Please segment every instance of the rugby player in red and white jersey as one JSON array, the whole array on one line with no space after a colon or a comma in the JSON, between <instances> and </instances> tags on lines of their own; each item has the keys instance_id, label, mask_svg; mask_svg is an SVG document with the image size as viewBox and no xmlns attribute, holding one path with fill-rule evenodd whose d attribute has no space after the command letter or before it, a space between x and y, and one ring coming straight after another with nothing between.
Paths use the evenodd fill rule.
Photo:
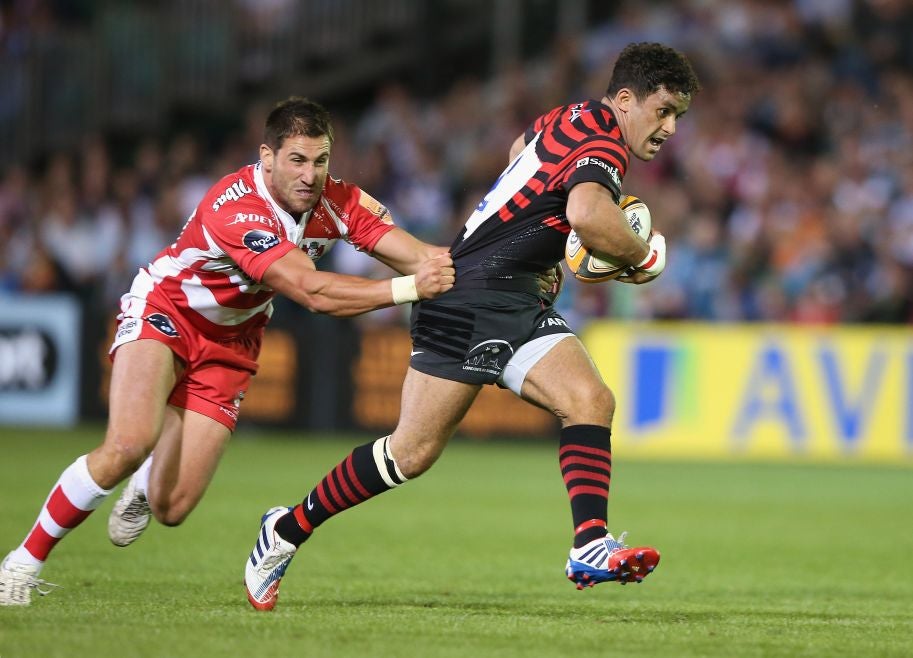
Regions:
<instances>
[{"instance_id":1,"label":"rugby player in red and white jersey","mask_svg":"<svg viewBox=\"0 0 913 658\"><path fill-rule=\"evenodd\" d=\"M31 531L0 565L0 605L29 605L32 590L47 592L38 575L54 545L101 504L117 484L134 473L109 518L109 534L116 545L128 545L145 529L151 512L163 525L180 525L202 497L237 421L240 402L256 369L262 334L272 312L272 299L277 292L315 312L345 317L392 305L433 298L454 286L454 267L447 249L425 244L394 225L387 209L358 187L327 176L333 133L328 114L320 105L299 97L279 103L267 117L260 161L227 176L212 187L183 228L177 240L140 271L122 300L119 323L111 350L113 362L107 433L101 445L66 468L52 488ZM372 255L403 275L392 279L376 280L318 271L313 263L339 238Z\"/></svg>"},{"instance_id":2,"label":"rugby player in red and white jersey","mask_svg":"<svg viewBox=\"0 0 913 658\"><path fill-rule=\"evenodd\" d=\"M643 43L626 46L617 59L604 97L559 107L539 117L511 148L511 162L467 221L451 248L457 273L456 285L447 295L415 304L412 314L413 353L404 384L399 422L392 435L357 448L310 491L300 505L269 509L245 566L247 598L257 610L270 610L276 605L280 580L300 545L327 519L424 473L436 461L482 386L495 383L554 413L561 423L558 457L570 503L575 538L565 566L566 575L581 588L601 582L640 582L656 566L660 554L651 547L629 548L607 531L607 510L611 465L611 424L616 402L583 346L549 301L537 293L536 274L561 262L568 233L573 228L587 246L628 263L635 271L623 280L641 284L661 274L665 263L665 239L657 232L646 242L631 229L618 205L629 156L651 161L676 130L676 122L687 110L700 83L683 55L660 44Z\"/></svg>"}]
</instances>

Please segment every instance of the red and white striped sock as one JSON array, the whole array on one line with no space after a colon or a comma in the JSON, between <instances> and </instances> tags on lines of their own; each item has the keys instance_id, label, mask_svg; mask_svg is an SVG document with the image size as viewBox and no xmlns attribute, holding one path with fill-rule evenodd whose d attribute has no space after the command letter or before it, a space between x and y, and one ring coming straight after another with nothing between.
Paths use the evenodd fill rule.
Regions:
<instances>
[{"instance_id":1,"label":"red and white striped sock","mask_svg":"<svg viewBox=\"0 0 913 658\"><path fill-rule=\"evenodd\" d=\"M98 486L89 473L87 465L87 458L84 454L66 469L55 484L43 506L36 522L21 545L9 555L14 562L41 566L60 539L87 518L91 512L102 503L112 490L105 490Z\"/></svg>"}]
</instances>

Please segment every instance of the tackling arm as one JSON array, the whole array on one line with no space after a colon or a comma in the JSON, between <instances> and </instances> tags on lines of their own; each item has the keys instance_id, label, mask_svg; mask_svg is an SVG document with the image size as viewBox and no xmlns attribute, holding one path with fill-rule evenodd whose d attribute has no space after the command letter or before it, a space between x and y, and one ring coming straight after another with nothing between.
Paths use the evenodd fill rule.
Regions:
<instances>
[{"instance_id":1,"label":"tackling arm","mask_svg":"<svg viewBox=\"0 0 913 658\"><path fill-rule=\"evenodd\" d=\"M399 303L433 298L452 287L454 279L452 261L448 254L443 254L424 262L414 276L377 280L341 274L318 271L309 257L299 249L295 249L278 259L267 268L261 282L311 311L342 317L352 316ZM403 293L403 284L408 284L414 292Z\"/></svg>"},{"instance_id":2,"label":"tackling arm","mask_svg":"<svg viewBox=\"0 0 913 658\"><path fill-rule=\"evenodd\" d=\"M371 255L392 269L402 274L415 274L423 263L437 256L448 252L448 248L428 244L419 240L403 229L397 227L384 235L375 245Z\"/></svg>"}]
</instances>

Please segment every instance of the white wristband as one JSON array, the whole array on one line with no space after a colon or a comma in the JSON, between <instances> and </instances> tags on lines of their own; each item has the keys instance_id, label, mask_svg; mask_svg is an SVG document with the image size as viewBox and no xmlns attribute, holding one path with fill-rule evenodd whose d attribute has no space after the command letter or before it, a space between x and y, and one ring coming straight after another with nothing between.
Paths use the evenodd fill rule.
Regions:
<instances>
[{"instance_id":1,"label":"white wristband","mask_svg":"<svg viewBox=\"0 0 913 658\"><path fill-rule=\"evenodd\" d=\"M419 297L416 286L415 279L415 275L408 275L391 279L392 296L395 304L400 304L418 301Z\"/></svg>"},{"instance_id":2,"label":"white wristband","mask_svg":"<svg viewBox=\"0 0 913 658\"><path fill-rule=\"evenodd\" d=\"M649 241L650 250L642 262L637 265L637 269L645 272L653 276L658 276L664 269L666 261L666 245L664 236L660 234L654 234Z\"/></svg>"}]
</instances>

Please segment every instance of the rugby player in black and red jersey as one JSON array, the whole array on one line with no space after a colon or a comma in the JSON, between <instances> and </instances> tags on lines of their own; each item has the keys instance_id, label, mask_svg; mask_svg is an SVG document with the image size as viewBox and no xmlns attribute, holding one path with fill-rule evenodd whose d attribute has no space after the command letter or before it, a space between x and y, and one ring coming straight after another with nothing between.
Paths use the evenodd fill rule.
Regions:
<instances>
[{"instance_id":1,"label":"rugby player in black and red jersey","mask_svg":"<svg viewBox=\"0 0 913 658\"><path fill-rule=\"evenodd\" d=\"M333 133L327 110L306 99L292 98L277 105L268 116L259 161L223 178L210 189L175 241L136 275L129 292L122 297L120 319L111 351L113 362L108 425L104 443L66 468L52 488L31 531L0 565L0 605L28 605L33 590L46 594L45 583L37 577L54 545L101 504L117 484L134 473L109 518L109 536L121 547L134 541L148 524L151 512L163 525L179 525L200 501L236 424L241 400L256 369L263 330L271 315L273 296L279 292L312 311L345 317L396 304L432 298L452 288L455 270L447 248L427 245L395 226L387 210L361 188L327 176ZM314 262L339 238L372 255L405 276L376 280L317 271Z\"/></svg>"},{"instance_id":2,"label":"rugby player in black and red jersey","mask_svg":"<svg viewBox=\"0 0 913 658\"><path fill-rule=\"evenodd\" d=\"M656 566L660 554L652 547L630 548L607 531L607 508L611 466L611 424L616 402L584 348L547 297L537 292L536 275L562 261L567 235L573 228L586 246L628 263L635 270L623 280L639 284L657 277L665 266L665 241L658 232L645 242L632 231L618 206L630 154L646 162L653 159L676 130L676 122L687 110L700 85L687 59L677 51L656 43L629 44L619 55L604 98L555 108L538 118L512 146L510 164L475 210L450 248L458 276L454 288L443 296L414 304L412 315L412 357L403 387L400 420L393 434L355 449L294 508L274 507L264 515L261 530L244 569L248 599L255 608L267 611L275 606L280 580L299 546L328 518L421 474L433 465L484 384L499 384L560 418L559 460L569 497L575 534L565 573L580 588L607 581L640 582Z\"/></svg>"}]
</instances>

